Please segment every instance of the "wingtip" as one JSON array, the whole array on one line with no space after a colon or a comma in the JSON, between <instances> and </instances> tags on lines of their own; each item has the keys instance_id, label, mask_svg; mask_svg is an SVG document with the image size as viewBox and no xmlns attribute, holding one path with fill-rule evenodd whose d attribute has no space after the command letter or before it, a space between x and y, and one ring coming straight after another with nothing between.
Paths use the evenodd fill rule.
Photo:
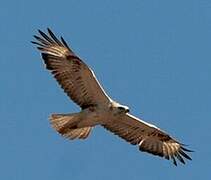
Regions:
<instances>
[{"instance_id":1,"label":"wingtip","mask_svg":"<svg viewBox=\"0 0 211 180\"><path fill-rule=\"evenodd\" d=\"M35 35L32 36L37 40L41 39L40 38L39 36Z\"/></svg>"},{"instance_id":2,"label":"wingtip","mask_svg":"<svg viewBox=\"0 0 211 180\"><path fill-rule=\"evenodd\" d=\"M37 30L39 33L40 34L42 35L43 33L40 29Z\"/></svg>"},{"instance_id":3,"label":"wingtip","mask_svg":"<svg viewBox=\"0 0 211 180\"><path fill-rule=\"evenodd\" d=\"M180 162L184 164L185 164L185 162L182 156L178 153L175 155Z\"/></svg>"},{"instance_id":4,"label":"wingtip","mask_svg":"<svg viewBox=\"0 0 211 180\"><path fill-rule=\"evenodd\" d=\"M181 147L181 150L179 152L182 156L189 160L192 160L192 158L185 153L182 149Z\"/></svg>"},{"instance_id":5,"label":"wingtip","mask_svg":"<svg viewBox=\"0 0 211 180\"><path fill-rule=\"evenodd\" d=\"M186 148L185 149L183 145L181 148L181 149L187 152L194 152L194 151ZM187 145L186 144L186 146L187 146Z\"/></svg>"},{"instance_id":6,"label":"wingtip","mask_svg":"<svg viewBox=\"0 0 211 180\"><path fill-rule=\"evenodd\" d=\"M172 154L171 158L173 162L174 165L177 166L177 163L175 158Z\"/></svg>"},{"instance_id":7,"label":"wingtip","mask_svg":"<svg viewBox=\"0 0 211 180\"><path fill-rule=\"evenodd\" d=\"M190 146L187 144L182 143L178 142L179 145L180 143L181 149L183 149L185 151L189 152L193 152L195 151L185 148L186 147Z\"/></svg>"},{"instance_id":8,"label":"wingtip","mask_svg":"<svg viewBox=\"0 0 211 180\"><path fill-rule=\"evenodd\" d=\"M71 49L62 36L60 38L64 46L69 49L69 51L73 53L73 51Z\"/></svg>"},{"instance_id":9,"label":"wingtip","mask_svg":"<svg viewBox=\"0 0 211 180\"><path fill-rule=\"evenodd\" d=\"M52 30L48 27L47 26L47 30L49 34L53 34Z\"/></svg>"},{"instance_id":10,"label":"wingtip","mask_svg":"<svg viewBox=\"0 0 211 180\"><path fill-rule=\"evenodd\" d=\"M49 39L47 38L49 37L45 34L47 33L45 33L39 29L38 30L39 34L45 38Z\"/></svg>"},{"instance_id":11,"label":"wingtip","mask_svg":"<svg viewBox=\"0 0 211 180\"><path fill-rule=\"evenodd\" d=\"M31 43L37 45L41 47L44 46L40 43L35 41L30 41Z\"/></svg>"}]
</instances>

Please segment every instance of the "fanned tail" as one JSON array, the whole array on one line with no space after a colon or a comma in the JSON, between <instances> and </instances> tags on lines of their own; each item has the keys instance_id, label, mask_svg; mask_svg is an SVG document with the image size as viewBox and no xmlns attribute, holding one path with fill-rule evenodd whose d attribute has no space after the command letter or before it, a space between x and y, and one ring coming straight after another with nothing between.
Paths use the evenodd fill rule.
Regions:
<instances>
[{"instance_id":1,"label":"fanned tail","mask_svg":"<svg viewBox=\"0 0 211 180\"><path fill-rule=\"evenodd\" d=\"M88 127L78 128L77 125L80 119L78 113L74 113L76 114L52 114L50 118L50 121L52 126L57 132L63 136L72 140L77 138L79 139L83 139L87 138L90 133L92 129L92 127Z\"/></svg>"}]
</instances>

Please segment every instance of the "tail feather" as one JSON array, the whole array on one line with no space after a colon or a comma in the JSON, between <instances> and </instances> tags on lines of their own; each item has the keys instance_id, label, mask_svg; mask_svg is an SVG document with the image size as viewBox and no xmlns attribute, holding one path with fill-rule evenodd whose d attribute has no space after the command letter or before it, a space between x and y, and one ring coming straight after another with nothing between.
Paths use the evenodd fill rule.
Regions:
<instances>
[{"instance_id":1,"label":"tail feather","mask_svg":"<svg viewBox=\"0 0 211 180\"><path fill-rule=\"evenodd\" d=\"M87 138L90 133L92 129L92 127L85 127L79 128L77 127L77 123L78 123L80 119L79 118L79 114L77 113L73 114L55 114L51 115L50 120L52 127L63 136L72 140L77 138L82 139L83 139Z\"/></svg>"},{"instance_id":2,"label":"tail feather","mask_svg":"<svg viewBox=\"0 0 211 180\"><path fill-rule=\"evenodd\" d=\"M66 133L64 136L72 140L76 138L83 139L87 138L91 131L92 127L83 127L85 128L80 128L74 129Z\"/></svg>"}]
</instances>

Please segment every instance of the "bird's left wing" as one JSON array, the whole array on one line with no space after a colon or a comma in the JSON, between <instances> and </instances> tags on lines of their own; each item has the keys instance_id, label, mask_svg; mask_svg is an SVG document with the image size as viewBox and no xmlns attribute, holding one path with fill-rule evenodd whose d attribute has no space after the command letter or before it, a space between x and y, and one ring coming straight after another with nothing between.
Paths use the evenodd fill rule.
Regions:
<instances>
[{"instance_id":1,"label":"bird's left wing","mask_svg":"<svg viewBox=\"0 0 211 180\"><path fill-rule=\"evenodd\" d=\"M48 35L39 30L40 36L34 36L37 41L32 43L38 45L38 49L42 52L42 56L48 70L50 70L58 82L70 98L82 108L82 109L99 104L104 104L109 103L110 99L103 89L99 83L92 70L77 56L75 54L69 47L61 36L61 41L54 35L50 29L48 29Z\"/></svg>"},{"instance_id":2,"label":"bird's left wing","mask_svg":"<svg viewBox=\"0 0 211 180\"><path fill-rule=\"evenodd\" d=\"M134 145L138 145L140 151L144 151L152 154L155 155L163 157L167 159L172 159L174 164L177 165L176 158L181 162L185 164L184 158L191 160L191 158L183 151L192 152L184 147L184 145L180 143L161 130L155 126L145 122L135 117L130 114L125 114L117 118L114 118L107 123L103 125L106 129L112 132L120 137L124 139L128 142Z\"/></svg>"}]
</instances>

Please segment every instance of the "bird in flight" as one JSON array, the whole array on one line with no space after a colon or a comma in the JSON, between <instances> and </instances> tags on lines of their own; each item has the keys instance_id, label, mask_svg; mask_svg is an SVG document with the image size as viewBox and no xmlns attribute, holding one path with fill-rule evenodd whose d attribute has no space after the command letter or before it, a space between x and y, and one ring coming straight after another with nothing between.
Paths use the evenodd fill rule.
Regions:
<instances>
[{"instance_id":1,"label":"bird in flight","mask_svg":"<svg viewBox=\"0 0 211 180\"><path fill-rule=\"evenodd\" d=\"M185 164L184 158L191 160L191 157L186 153L192 151L184 147L185 145L179 142L157 127L142 120L134 116L129 113L129 108L114 101L107 95L97 79L92 69L79 58L70 48L62 37L60 40L56 37L50 29L48 29L48 34L38 30L39 36L34 36L37 41L32 41L41 52L41 54L47 69L51 72L66 94L77 104L81 107L81 111L77 113L61 114L52 114L50 118L51 125L58 133L67 138L72 140L75 139L86 139L89 135L91 131L96 125L100 125L114 134L117 135L133 145L137 145L140 151L147 152L173 161L174 165L177 165L177 160Z\"/></svg>"}]
</instances>

